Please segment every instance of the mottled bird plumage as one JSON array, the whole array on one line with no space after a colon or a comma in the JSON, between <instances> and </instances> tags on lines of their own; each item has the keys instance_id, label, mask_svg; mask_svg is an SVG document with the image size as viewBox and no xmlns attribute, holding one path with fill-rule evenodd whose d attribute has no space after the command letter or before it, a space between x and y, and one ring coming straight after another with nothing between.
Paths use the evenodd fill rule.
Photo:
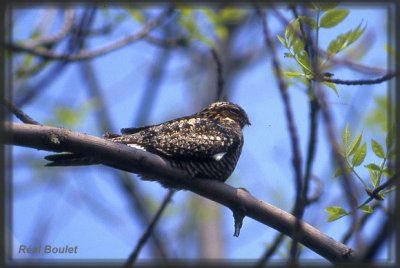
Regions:
<instances>
[{"instance_id":1,"label":"mottled bird plumage","mask_svg":"<svg viewBox=\"0 0 400 268\"><path fill-rule=\"evenodd\" d=\"M111 141L125 144L129 146L162 156L174 167L184 170L192 177L205 178L224 181L228 178L233 171L240 156L243 144L243 139L242 128L250 123L247 115L243 109L237 105L230 102L216 102L211 104L198 113L164 122L164 123L136 128L125 128L121 129L122 135L117 134L105 133L104 138ZM93 164L100 163L90 157L87 157L76 154L57 154L55 155L47 156L46 159L52 161L48 166L60 166Z\"/></svg>"}]
</instances>

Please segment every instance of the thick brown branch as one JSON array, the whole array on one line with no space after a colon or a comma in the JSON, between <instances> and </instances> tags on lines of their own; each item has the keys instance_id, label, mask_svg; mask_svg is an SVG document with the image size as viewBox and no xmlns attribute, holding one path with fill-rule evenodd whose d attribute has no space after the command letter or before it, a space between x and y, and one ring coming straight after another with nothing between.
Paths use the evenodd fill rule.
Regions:
<instances>
[{"instance_id":1,"label":"thick brown branch","mask_svg":"<svg viewBox=\"0 0 400 268\"><path fill-rule=\"evenodd\" d=\"M90 156L95 156L109 166L135 173L144 174L149 177L161 179L205 197L226 206L232 210L242 210L245 215L291 237L295 235L293 231L296 227L298 241L328 260L335 263L355 260L355 254L352 249L341 243L336 241L305 222L297 219L292 215L276 207L255 198L248 192L214 180L200 179L189 179L183 171L173 168L161 157L123 145L85 134L73 132L66 129L44 126L11 123L7 122L5 126L6 132L4 138L6 144L15 145L57 152L62 151L81 153Z\"/></svg>"}]
</instances>

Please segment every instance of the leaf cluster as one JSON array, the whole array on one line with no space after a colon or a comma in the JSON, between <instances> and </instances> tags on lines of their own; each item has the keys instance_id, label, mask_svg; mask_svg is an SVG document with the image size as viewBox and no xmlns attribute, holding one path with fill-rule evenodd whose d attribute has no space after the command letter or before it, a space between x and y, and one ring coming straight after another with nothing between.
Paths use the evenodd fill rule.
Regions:
<instances>
[{"instance_id":1,"label":"leaf cluster","mask_svg":"<svg viewBox=\"0 0 400 268\"><path fill-rule=\"evenodd\" d=\"M283 73L288 78L295 78L306 85L306 79L315 79L315 70L313 70L308 53L305 49L306 38L301 31L301 27L308 27L311 34L315 34L314 54L317 55L316 62L316 67L321 74L327 71L328 67L329 59L336 54L342 51L358 40L367 26L362 26L362 22L355 28L339 35L335 37L330 41L328 46L324 50L327 52L324 59L318 52L320 50L319 45L319 33L321 29L330 29L336 26L340 23L345 20L349 13L349 9L338 8L336 3L323 4L311 3L307 6L313 11L311 16L299 16L287 24L285 29L284 36L278 34L277 38L280 42L288 51L283 54L287 58L294 59L300 70L294 71L287 71ZM328 82L323 82L323 84L338 94L335 84Z\"/></svg>"},{"instance_id":2,"label":"leaf cluster","mask_svg":"<svg viewBox=\"0 0 400 268\"><path fill-rule=\"evenodd\" d=\"M374 162L366 163L363 165L363 169L368 171L369 175L369 184L361 177L356 169L364 163L367 153L367 143L363 140L363 136L362 132L358 134L352 139L351 138L350 130L347 124L342 134L342 155L345 159L346 167L344 171L337 167L334 173L334 178L344 174L342 173L352 174L357 177L360 182L369 196L366 201L357 208L366 213L372 213L373 211L372 207L367 204L374 199L379 200L384 200L385 196L388 192L393 191L395 188L386 189L380 192L374 197L371 194L373 190L380 186L385 178L387 179L394 174L392 174L387 165L389 159L393 159L394 155L394 138L393 131L389 131L385 141L385 146L381 145L377 140L371 138L370 145L371 150L380 163L378 165ZM337 206L331 206L324 209L328 214L328 221L333 221L343 217L352 213L347 211L341 207Z\"/></svg>"}]
</instances>

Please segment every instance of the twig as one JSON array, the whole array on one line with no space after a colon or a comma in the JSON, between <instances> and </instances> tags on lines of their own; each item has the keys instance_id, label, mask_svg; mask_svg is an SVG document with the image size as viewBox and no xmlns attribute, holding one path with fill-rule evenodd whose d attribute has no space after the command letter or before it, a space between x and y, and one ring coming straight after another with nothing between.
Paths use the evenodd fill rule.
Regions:
<instances>
[{"instance_id":1,"label":"twig","mask_svg":"<svg viewBox=\"0 0 400 268\"><path fill-rule=\"evenodd\" d=\"M19 119L24 123L28 124L39 125L40 125L40 123L36 121L26 114L21 110L14 106L9 100L5 99L3 99L3 103L5 107L6 107Z\"/></svg>"},{"instance_id":2,"label":"twig","mask_svg":"<svg viewBox=\"0 0 400 268\"><path fill-rule=\"evenodd\" d=\"M54 67L49 68L45 75L44 74L36 84L29 87L22 96L16 99L17 106L22 106L27 103L33 99L37 96L39 92L43 93L45 89L49 87L52 82L61 74L63 69L68 65L68 61L58 61L52 66ZM70 54L73 53L79 49L83 41L84 36L82 34L92 21L94 14L95 9L92 8L84 10L78 24L77 30L72 33L68 41L68 45L66 50L66 54ZM44 59L42 60L49 61L49 59Z\"/></svg>"},{"instance_id":3,"label":"twig","mask_svg":"<svg viewBox=\"0 0 400 268\"><path fill-rule=\"evenodd\" d=\"M222 100L223 96L224 86L223 74L222 63L217 52L213 47L211 50L211 53L216 64L217 70L217 89L216 100Z\"/></svg>"},{"instance_id":4,"label":"twig","mask_svg":"<svg viewBox=\"0 0 400 268\"><path fill-rule=\"evenodd\" d=\"M159 220L161 216L167 205L170 201L175 192L175 190L169 190L162 203L155 215L153 219L147 227L145 231L140 238L136 246L133 251L130 255L125 265L125 267L131 267L135 262L141 250L149 238L153 231L156 224Z\"/></svg>"},{"instance_id":5,"label":"twig","mask_svg":"<svg viewBox=\"0 0 400 268\"><path fill-rule=\"evenodd\" d=\"M172 48L185 47L188 43L189 42L187 38L186 37L168 38L159 38L148 34L144 39L150 43L166 48Z\"/></svg>"},{"instance_id":6,"label":"twig","mask_svg":"<svg viewBox=\"0 0 400 268\"><path fill-rule=\"evenodd\" d=\"M130 201L132 214L141 221L143 226L148 226L150 222L150 215L143 201L144 200L144 196L133 179L133 174L128 173L115 170L115 176L119 178L118 185L126 195L129 201ZM90 98L97 98L99 105L99 109L95 114L98 121L98 125L103 133L110 130L114 129L109 113L108 109L105 103L104 97L100 89L97 78L89 60L81 62L83 78L87 83L87 87ZM167 254L162 238L155 228L152 233L152 241L154 245L154 252L156 257L165 260L167 259Z\"/></svg>"},{"instance_id":7,"label":"twig","mask_svg":"<svg viewBox=\"0 0 400 268\"><path fill-rule=\"evenodd\" d=\"M388 216L385 220L385 221L379 224L380 226L379 230L375 235L373 240L370 244L366 249L362 255L362 260L367 262L371 261L378 252L381 247L383 242L388 239L389 236L394 230L393 220Z\"/></svg>"},{"instance_id":8,"label":"twig","mask_svg":"<svg viewBox=\"0 0 400 268\"><path fill-rule=\"evenodd\" d=\"M284 234L283 233L279 233L275 238L273 243L272 243L264 254L260 257L255 266L258 267L264 266L266 262L270 259L277 249L283 240L284 236Z\"/></svg>"},{"instance_id":9,"label":"twig","mask_svg":"<svg viewBox=\"0 0 400 268\"><path fill-rule=\"evenodd\" d=\"M360 217L358 225L359 231L365 225L368 219L370 219L371 215L374 215L370 213L365 213ZM354 225L352 225L343 236L342 240L341 241L342 243L347 244L349 240L354 233ZM377 208L381 205L379 201L378 203L377 200L372 206L375 212L376 207Z\"/></svg>"},{"instance_id":10,"label":"twig","mask_svg":"<svg viewBox=\"0 0 400 268\"><path fill-rule=\"evenodd\" d=\"M314 193L309 197L307 197L306 204L309 205L317 201L321 196L323 188L323 184L321 180L321 179L314 175L309 177L314 180L316 184L316 188Z\"/></svg>"},{"instance_id":11,"label":"twig","mask_svg":"<svg viewBox=\"0 0 400 268\"><path fill-rule=\"evenodd\" d=\"M324 82L328 82L336 84L349 85L369 85L381 83L389 80L395 77L396 75L396 73L390 73L375 79L355 80L344 80L340 79L328 78L324 77L322 80Z\"/></svg>"},{"instance_id":12,"label":"twig","mask_svg":"<svg viewBox=\"0 0 400 268\"><path fill-rule=\"evenodd\" d=\"M162 13L154 19L149 22L140 30L132 34L111 42L99 48L91 50L81 50L74 54L58 54L53 51L40 47L36 47L34 48L14 43L10 44L6 44L6 47L10 48L18 52L22 51L30 53L48 59L68 61L72 61L85 60L93 58L99 56L104 55L145 37L149 32L163 22L166 17L172 13L173 8L169 8L164 12Z\"/></svg>"},{"instance_id":13,"label":"twig","mask_svg":"<svg viewBox=\"0 0 400 268\"><path fill-rule=\"evenodd\" d=\"M301 243L326 259L334 263L345 262L356 259L355 252L344 244L339 243L312 226L301 220L296 234L293 233L298 220L291 214L255 198L249 193L214 180L189 178L185 171L173 167L165 160L159 156L144 151L89 135L70 131L62 128L11 123L6 122L5 127L5 134L3 139L6 144L10 144L50 151L79 153L88 156L95 156L100 161L111 167L130 172L142 174L148 178L156 178L160 181L165 181L180 188L188 190L219 203L231 209L241 209L247 217L252 218L289 236L297 239Z\"/></svg>"},{"instance_id":14,"label":"twig","mask_svg":"<svg viewBox=\"0 0 400 268\"><path fill-rule=\"evenodd\" d=\"M313 88L312 81L308 78L309 105L310 113L310 132L308 141L306 161L305 171L303 179L303 187L300 195L299 202L296 202L294 208L294 213L298 218L302 218L307 205L309 204L308 199L308 195L312 166L315 156L315 150L317 139L317 120L319 109L319 105L314 93ZM317 72L318 50L315 50L310 30L306 31L304 24L300 19L299 23L300 33L298 38L303 40L305 45L304 49L307 53L313 72ZM298 243L293 239L290 249L290 261L293 263L297 262L299 257L298 250ZM292 4L291 9L296 19L299 17L296 7ZM316 38L318 41L318 33Z\"/></svg>"},{"instance_id":15,"label":"twig","mask_svg":"<svg viewBox=\"0 0 400 268\"><path fill-rule=\"evenodd\" d=\"M64 22L61 28L58 32L53 35L47 36L43 36L37 39L32 40L27 42L23 45L24 47L34 49L35 47L48 45L53 44L63 39L70 31L73 25L74 11L73 9L66 9L64 13L64 18L65 16Z\"/></svg>"},{"instance_id":16,"label":"twig","mask_svg":"<svg viewBox=\"0 0 400 268\"><path fill-rule=\"evenodd\" d=\"M349 68L358 72L370 75L381 75L385 73L392 73L392 71L389 71L385 69L379 68L374 66L370 66L355 62L345 57L337 58L332 57L330 60L331 62L335 67L339 65L343 65ZM321 49L320 48L319 53L323 55L327 55L327 52Z\"/></svg>"},{"instance_id":17,"label":"twig","mask_svg":"<svg viewBox=\"0 0 400 268\"><path fill-rule=\"evenodd\" d=\"M352 225L357 224L357 210L356 212L357 205L357 201L355 196L353 192L354 187L353 182L350 178L349 173L345 172L346 168L345 160L342 155L340 146L337 141L333 125L333 121L330 110L328 109L328 105L325 96L324 92L321 88L320 84L318 82L314 84L315 88L316 96L318 99L321 110L325 128L328 139L331 146L334 158L336 161L340 170L343 175L341 181L345 197L350 206L352 211L354 211Z\"/></svg>"},{"instance_id":18,"label":"twig","mask_svg":"<svg viewBox=\"0 0 400 268\"><path fill-rule=\"evenodd\" d=\"M291 109L290 103L289 96L287 92L287 85L283 77L282 70L279 62L276 56L276 52L274 44L271 39L267 25L264 12L259 5L257 7L257 11L259 15L262 22L264 34L265 42L267 47L271 52L272 60L275 73L278 80L278 84L282 99L284 104L289 133L291 138L291 142L293 158L293 167L295 172L295 176L296 188L299 196L302 188L301 169L301 159L296 127L294 122L293 113Z\"/></svg>"},{"instance_id":19,"label":"twig","mask_svg":"<svg viewBox=\"0 0 400 268\"><path fill-rule=\"evenodd\" d=\"M295 204L301 204L302 202L303 183L302 178L302 163L299 146L296 127L294 122L293 113L290 104L289 95L287 92L287 85L283 77L282 70L279 62L276 56L276 52L274 44L271 39L265 16L266 16L264 10L258 5L256 5L256 9L259 16L262 22L264 37L267 48L269 48L272 58L273 66L284 105L286 118L288 125L288 129L291 140L293 160L292 164L295 172L296 197ZM298 236L296 231L298 222L296 219L296 226L293 230L294 236L293 236L296 241ZM298 205L295 205L294 214L296 217L299 214L297 209Z\"/></svg>"},{"instance_id":20,"label":"twig","mask_svg":"<svg viewBox=\"0 0 400 268\"><path fill-rule=\"evenodd\" d=\"M379 200L381 200L379 196L378 195L380 192L382 190L389 187L395 183L398 179L399 173L398 175L397 173L392 176L384 183L383 183L377 187L371 192L367 192L370 197Z\"/></svg>"}]
</instances>

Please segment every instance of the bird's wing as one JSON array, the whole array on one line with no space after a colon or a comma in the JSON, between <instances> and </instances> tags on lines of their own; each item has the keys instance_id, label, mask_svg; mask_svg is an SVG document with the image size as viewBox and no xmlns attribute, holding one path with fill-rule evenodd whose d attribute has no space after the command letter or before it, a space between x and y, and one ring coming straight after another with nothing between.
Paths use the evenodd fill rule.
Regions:
<instances>
[{"instance_id":1,"label":"bird's wing","mask_svg":"<svg viewBox=\"0 0 400 268\"><path fill-rule=\"evenodd\" d=\"M240 141L233 131L222 126L206 118L184 118L182 119L169 121L162 124L143 128L139 131L125 132L134 134L123 135L113 140L134 147L141 147L147 151L175 158L186 158L190 157L203 158L213 158L218 161L228 152L232 145L239 143Z\"/></svg>"}]
</instances>

